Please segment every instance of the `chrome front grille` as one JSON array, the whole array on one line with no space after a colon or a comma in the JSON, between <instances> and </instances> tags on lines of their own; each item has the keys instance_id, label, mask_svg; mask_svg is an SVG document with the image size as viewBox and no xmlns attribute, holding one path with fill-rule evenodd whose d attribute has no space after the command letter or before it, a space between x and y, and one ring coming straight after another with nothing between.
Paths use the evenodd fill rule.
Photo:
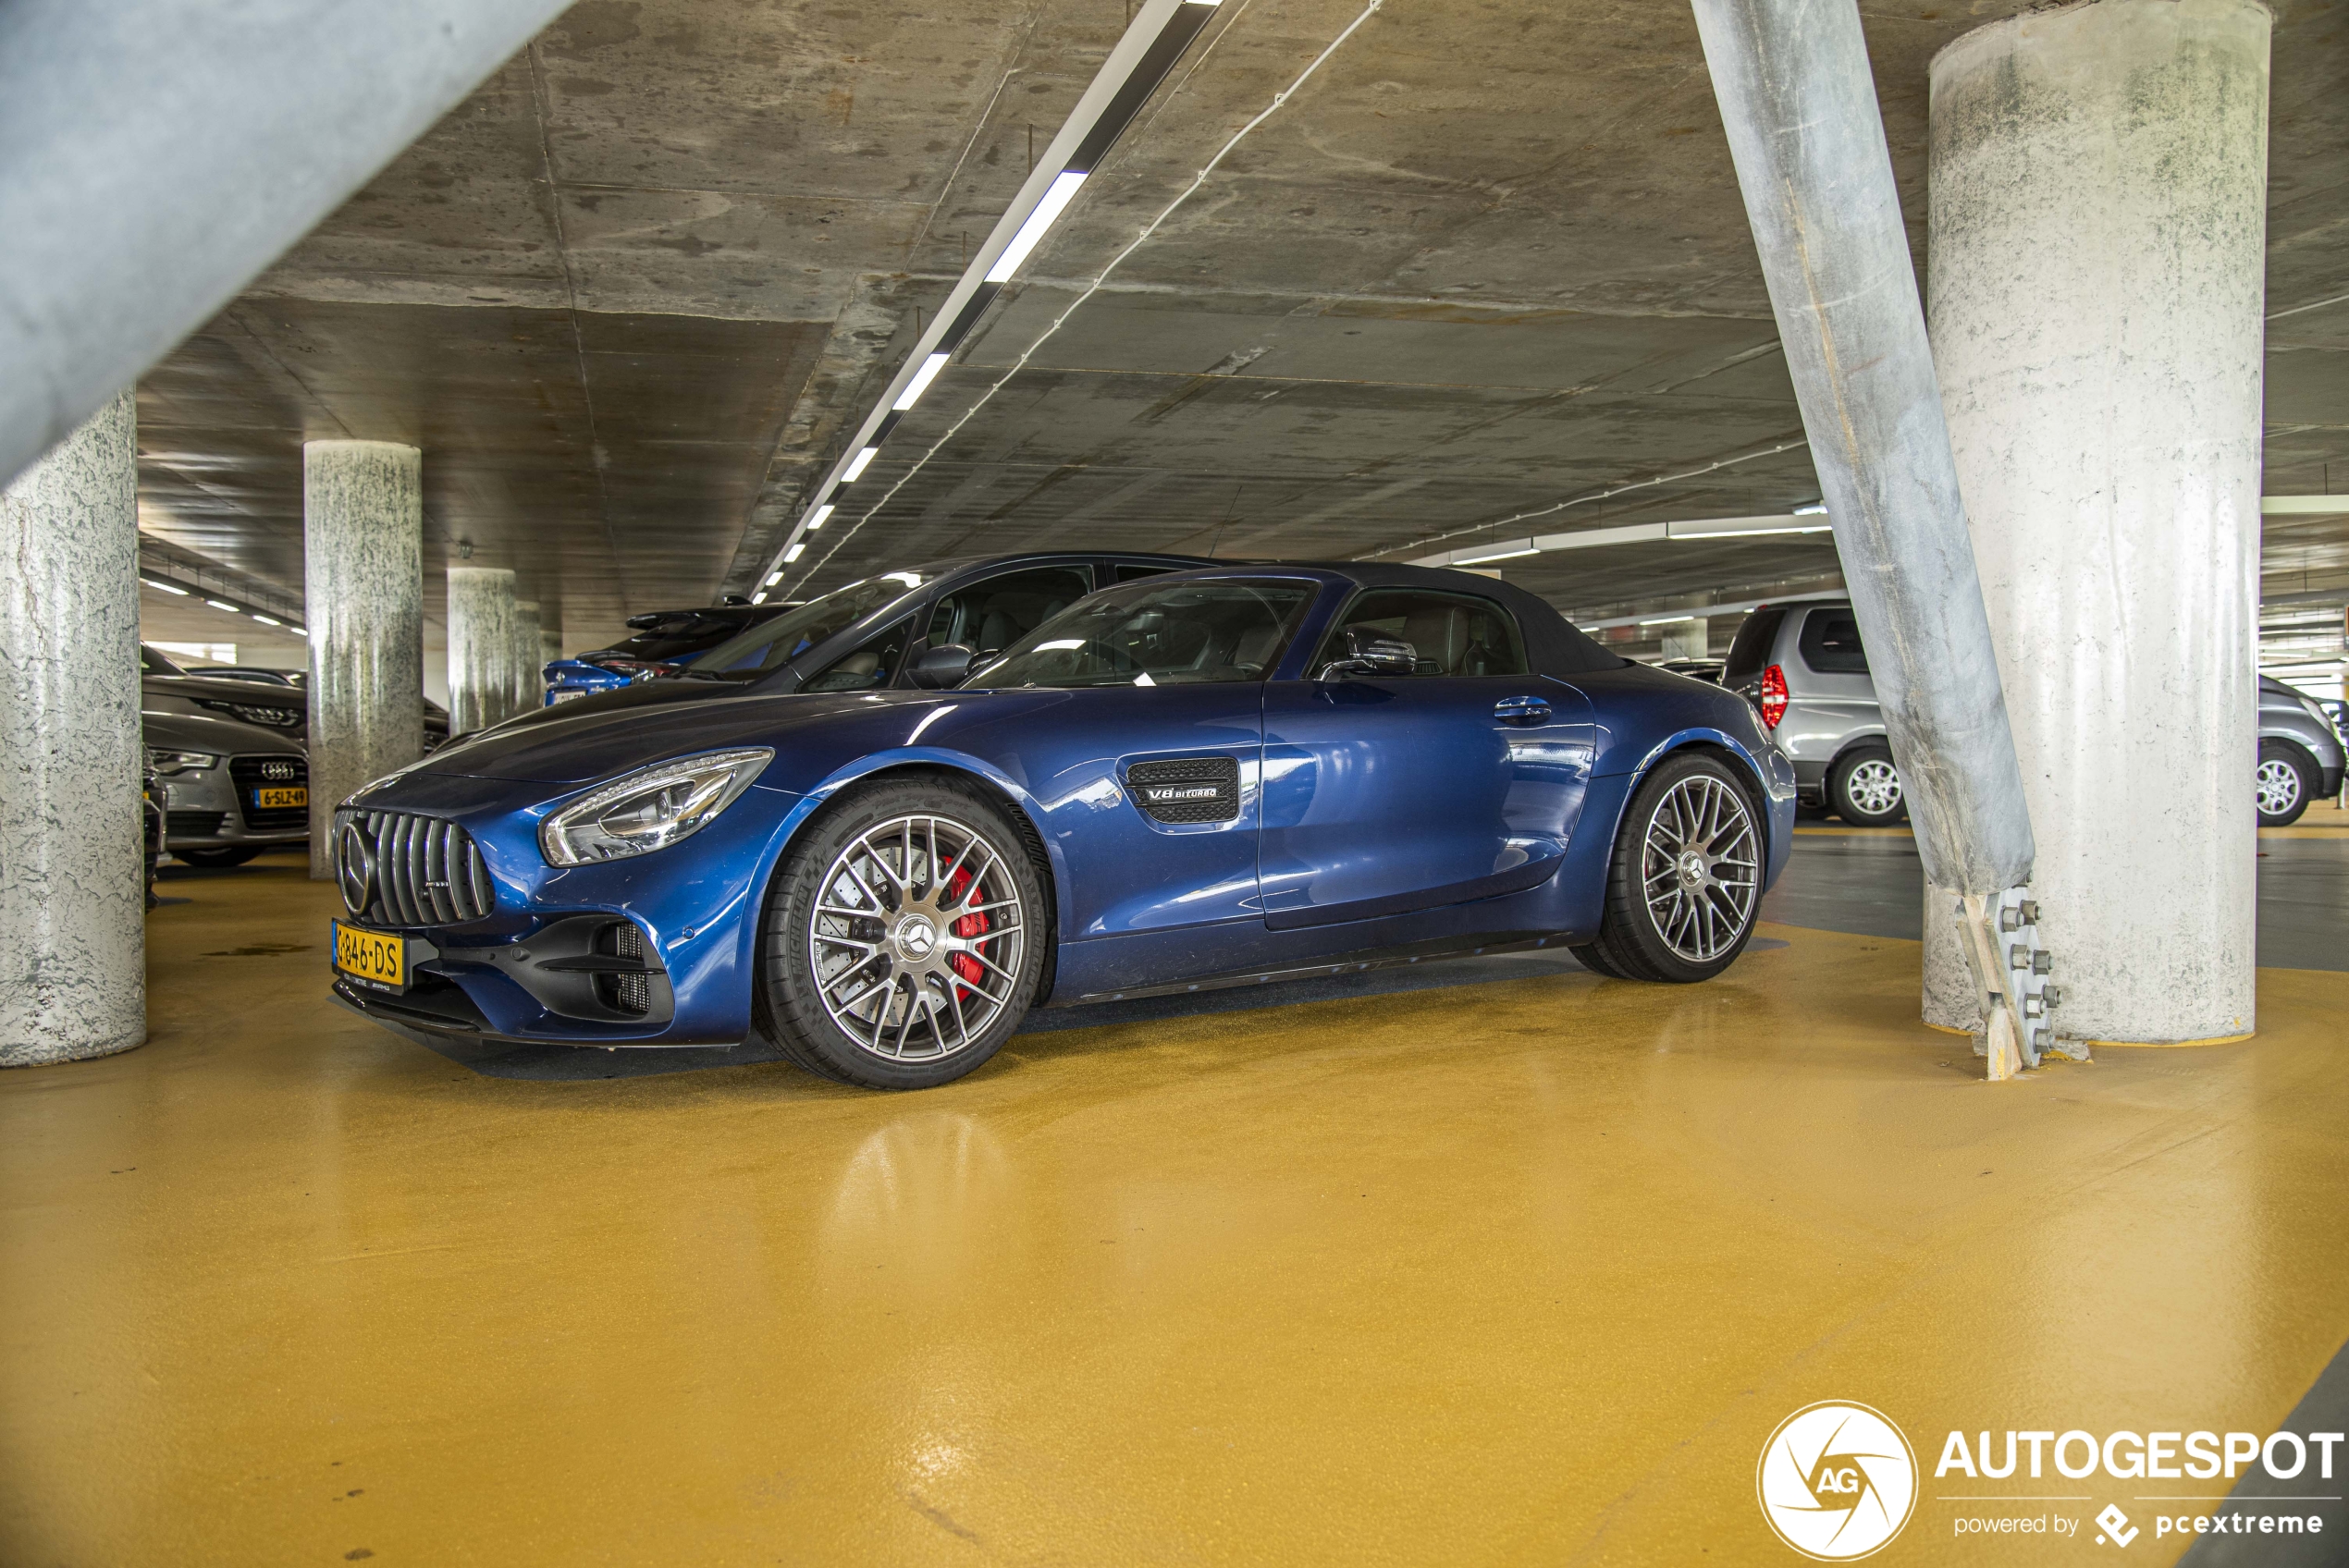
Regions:
<instances>
[{"instance_id":1,"label":"chrome front grille","mask_svg":"<svg viewBox=\"0 0 2349 1568\"><path fill-rule=\"evenodd\" d=\"M336 840L336 865L344 902L354 916L399 926L432 926L460 924L485 918L495 907L494 885L481 851L462 827L438 819L389 812L347 812L338 815Z\"/></svg>"}]
</instances>

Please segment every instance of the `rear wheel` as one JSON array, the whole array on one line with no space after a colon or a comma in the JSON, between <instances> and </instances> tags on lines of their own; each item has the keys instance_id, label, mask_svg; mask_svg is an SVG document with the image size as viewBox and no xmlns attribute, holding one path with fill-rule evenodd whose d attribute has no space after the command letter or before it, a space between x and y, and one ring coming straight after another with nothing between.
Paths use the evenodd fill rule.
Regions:
<instances>
[{"instance_id":1,"label":"rear wheel","mask_svg":"<svg viewBox=\"0 0 2349 1568\"><path fill-rule=\"evenodd\" d=\"M1830 768L1826 783L1827 803L1851 826L1885 827L1897 824L1906 813L1903 785L1889 748L1879 744L1863 744L1843 753Z\"/></svg>"},{"instance_id":2,"label":"rear wheel","mask_svg":"<svg viewBox=\"0 0 2349 1568\"><path fill-rule=\"evenodd\" d=\"M790 1059L822 1076L873 1088L923 1088L950 1083L987 1061L1018 1026L1039 991L1049 943L1042 883L1007 812L976 786L943 780L879 784L833 806L789 851L762 923L760 975L764 1019Z\"/></svg>"},{"instance_id":3,"label":"rear wheel","mask_svg":"<svg viewBox=\"0 0 2349 1568\"><path fill-rule=\"evenodd\" d=\"M1570 950L1585 966L1610 976L1664 983L1690 983L1712 978L1731 964L1750 937L1758 907L1762 843L1753 797L1727 764L1704 753L1682 753L1658 765L1633 797L1611 855L1605 915L1596 941Z\"/></svg>"},{"instance_id":4,"label":"rear wheel","mask_svg":"<svg viewBox=\"0 0 2349 1568\"><path fill-rule=\"evenodd\" d=\"M2312 759L2289 742L2269 740L2260 742L2257 778L2257 808L2260 827L2284 827L2296 822L2320 790L2320 775Z\"/></svg>"},{"instance_id":5,"label":"rear wheel","mask_svg":"<svg viewBox=\"0 0 2349 1568\"><path fill-rule=\"evenodd\" d=\"M242 864L255 858L263 851L261 846L230 846L227 847L178 849L170 851L174 857L188 864L202 868L227 868Z\"/></svg>"}]
</instances>

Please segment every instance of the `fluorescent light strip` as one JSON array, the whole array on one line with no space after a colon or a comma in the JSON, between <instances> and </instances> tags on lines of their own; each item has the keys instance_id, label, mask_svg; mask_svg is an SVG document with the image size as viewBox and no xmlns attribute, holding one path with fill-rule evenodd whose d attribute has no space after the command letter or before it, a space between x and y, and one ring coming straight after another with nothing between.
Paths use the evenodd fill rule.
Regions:
<instances>
[{"instance_id":1,"label":"fluorescent light strip","mask_svg":"<svg viewBox=\"0 0 2349 1568\"><path fill-rule=\"evenodd\" d=\"M750 602L755 606L763 604L768 596L767 593L763 590L753 594Z\"/></svg>"},{"instance_id":2,"label":"fluorescent light strip","mask_svg":"<svg viewBox=\"0 0 2349 1568\"><path fill-rule=\"evenodd\" d=\"M984 281L998 283L1008 281L1070 202L1088 178L1084 172L1065 170L1056 178L1009 243L984 276Z\"/></svg>"},{"instance_id":3,"label":"fluorescent light strip","mask_svg":"<svg viewBox=\"0 0 2349 1568\"><path fill-rule=\"evenodd\" d=\"M1537 548L1529 544L1523 546L1482 554L1457 556L1451 564L1464 566L1521 557L1541 553Z\"/></svg>"},{"instance_id":4,"label":"fluorescent light strip","mask_svg":"<svg viewBox=\"0 0 2349 1568\"><path fill-rule=\"evenodd\" d=\"M771 588L781 582L783 573L777 571L769 574L762 584L762 588Z\"/></svg>"},{"instance_id":5,"label":"fluorescent light strip","mask_svg":"<svg viewBox=\"0 0 2349 1568\"><path fill-rule=\"evenodd\" d=\"M188 589L153 579L141 577L141 581L144 585L170 594L180 596L189 596L190 593Z\"/></svg>"},{"instance_id":6,"label":"fluorescent light strip","mask_svg":"<svg viewBox=\"0 0 2349 1568\"><path fill-rule=\"evenodd\" d=\"M805 553L806 545L805 540L793 542L785 551L782 559L785 564L794 562Z\"/></svg>"},{"instance_id":7,"label":"fluorescent light strip","mask_svg":"<svg viewBox=\"0 0 2349 1568\"><path fill-rule=\"evenodd\" d=\"M918 338L908 360L913 371L894 396L869 412L830 472L806 494L822 499L863 474L901 415L919 400L953 352L983 316L997 294L1027 257L1213 16L1219 0L1144 0L1053 140L1042 150L1033 171ZM796 559L818 512L812 505L765 569L771 572Z\"/></svg>"},{"instance_id":8,"label":"fluorescent light strip","mask_svg":"<svg viewBox=\"0 0 2349 1568\"><path fill-rule=\"evenodd\" d=\"M806 529L811 532L820 528L835 509L835 504L827 502L810 514L805 525Z\"/></svg>"},{"instance_id":9,"label":"fluorescent light strip","mask_svg":"<svg viewBox=\"0 0 2349 1568\"><path fill-rule=\"evenodd\" d=\"M1636 625L1642 627L1674 624L1696 620L1701 618L1696 614L1691 612L1669 616L1643 619L1637 621Z\"/></svg>"},{"instance_id":10,"label":"fluorescent light strip","mask_svg":"<svg viewBox=\"0 0 2349 1568\"><path fill-rule=\"evenodd\" d=\"M281 622L270 617L255 613L250 618L261 624L273 627L281 626Z\"/></svg>"},{"instance_id":11,"label":"fluorescent light strip","mask_svg":"<svg viewBox=\"0 0 2349 1568\"><path fill-rule=\"evenodd\" d=\"M240 606L215 599L206 598L204 602L210 606L230 613L240 614L244 613Z\"/></svg>"},{"instance_id":12,"label":"fluorescent light strip","mask_svg":"<svg viewBox=\"0 0 2349 1568\"><path fill-rule=\"evenodd\" d=\"M892 405L893 410L904 411L913 407L947 362L950 355L941 352L934 352L929 355L912 379Z\"/></svg>"}]
</instances>

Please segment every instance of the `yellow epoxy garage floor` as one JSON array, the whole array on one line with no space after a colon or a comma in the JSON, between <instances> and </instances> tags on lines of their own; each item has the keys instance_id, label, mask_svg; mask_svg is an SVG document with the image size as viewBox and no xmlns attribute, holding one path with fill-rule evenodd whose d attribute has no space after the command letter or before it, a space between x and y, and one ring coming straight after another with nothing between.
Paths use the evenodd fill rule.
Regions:
<instances>
[{"instance_id":1,"label":"yellow epoxy garage floor","mask_svg":"<svg viewBox=\"0 0 2349 1568\"><path fill-rule=\"evenodd\" d=\"M1792 1562L1754 1504L1754 1461L1779 1420L1816 1399L1864 1401L1897 1419L1928 1467L1949 1428L2272 1428L2349 1335L2349 974L2266 971L2256 1041L2200 1050L2119 1050L2009 1086L1983 1084L1963 1043L1917 1024L1914 945L1790 928L1711 986L1659 989L1576 974L1032 1035L963 1085L907 1097L837 1089L775 1064L572 1084L485 1078L330 1007L323 971L330 892L275 860L240 876L179 882L151 922L153 1041L123 1058L0 1074L0 1563L60 1564ZM1887 1562L2071 1560L2087 1541L1952 1539L1956 1504L1931 1479ZM2082 1518L2134 1484L2092 1481L2093 1502L2034 1505ZM2180 1545L2145 1532L2130 1559L2168 1562Z\"/></svg>"}]
</instances>

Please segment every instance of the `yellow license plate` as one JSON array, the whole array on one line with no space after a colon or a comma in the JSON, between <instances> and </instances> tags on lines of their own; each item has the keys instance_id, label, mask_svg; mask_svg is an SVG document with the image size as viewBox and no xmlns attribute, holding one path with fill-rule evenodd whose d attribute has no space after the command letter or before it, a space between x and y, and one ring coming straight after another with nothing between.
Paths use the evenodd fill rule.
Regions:
<instances>
[{"instance_id":1,"label":"yellow license plate","mask_svg":"<svg viewBox=\"0 0 2349 1568\"><path fill-rule=\"evenodd\" d=\"M258 788L254 790L256 809L294 808L306 808L308 802L306 786Z\"/></svg>"},{"instance_id":2,"label":"yellow license plate","mask_svg":"<svg viewBox=\"0 0 2349 1568\"><path fill-rule=\"evenodd\" d=\"M396 990L405 990L409 985L407 939L342 924L338 921L333 923L334 965L339 972L375 986Z\"/></svg>"}]
</instances>

